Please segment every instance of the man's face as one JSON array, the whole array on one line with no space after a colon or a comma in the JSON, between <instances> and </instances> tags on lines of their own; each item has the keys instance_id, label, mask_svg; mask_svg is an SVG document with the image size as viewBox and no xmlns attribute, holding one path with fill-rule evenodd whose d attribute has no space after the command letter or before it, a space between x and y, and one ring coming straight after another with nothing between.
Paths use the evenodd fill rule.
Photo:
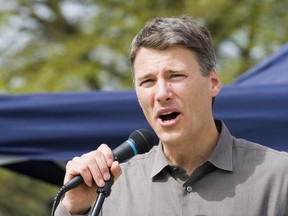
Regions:
<instances>
[{"instance_id":1,"label":"man's face","mask_svg":"<svg viewBox=\"0 0 288 216\"><path fill-rule=\"evenodd\" d=\"M146 118L162 142L169 145L173 145L175 143L192 142L194 138L199 138L205 134L205 129L210 126L213 121L211 103L212 97L215 97L220 91L221 85L217 75L213 68L209 76L202 76L199 65L195 56L191 51L181 46L174 46L164 50L160 50L142 47L138 50L134 64L134 76L135 88L139 102Z\"/></svg>"}]
</instances>

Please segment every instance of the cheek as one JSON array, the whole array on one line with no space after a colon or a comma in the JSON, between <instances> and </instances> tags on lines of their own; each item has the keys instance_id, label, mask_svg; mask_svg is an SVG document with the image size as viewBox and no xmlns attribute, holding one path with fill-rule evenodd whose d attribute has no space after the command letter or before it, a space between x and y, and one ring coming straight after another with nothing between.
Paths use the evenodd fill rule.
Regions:
<instances>
[{"instance_id":1,"label":"cheek","mask_svg":"<svg viewBox=\"0 0 288 216\"><path fill-rule=\"evenodd\" d=\"M139 90L136 90L136 94L137 94L138 101L147 119L149 112L149 107L152 107L152 104L150 104L151 98L152 96L147 93L147 92Z\"/></svg>"},{"instance_id":2,"label":"cheek","mask_svg":"<svg viewBox=\"0 0 288 216\"><path fill-rule=\"evenodd\" d=\"M153 112L151 106L148 102L147 98L146 97L143 101L143 97L140 99L139 97L139 103L141 107L143 113L148 123L152 126L153 124Z\"/></svg>"},{"instance_id":3,"label":"cheek","mask_svg":"<svg viewBox=\"0 0 288 216\"><path fill-rule=\"evenodd\" d=\"M187 102L186 105L186 109L188 109L190 114L196 116L202 116L203 114L203 112L205 116L206 114L204 113L208 110L207 109L208 106L210 110L210 102L211 102L208 90L205 88L190 88L192 89L185 91L189 94L185 94L184 103Z\"/></svg>"}]
</instances>

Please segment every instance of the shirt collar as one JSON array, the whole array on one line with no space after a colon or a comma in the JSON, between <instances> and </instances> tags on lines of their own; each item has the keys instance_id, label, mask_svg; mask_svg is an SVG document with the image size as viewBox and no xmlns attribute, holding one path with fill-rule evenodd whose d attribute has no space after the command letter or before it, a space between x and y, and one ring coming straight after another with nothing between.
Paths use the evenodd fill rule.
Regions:
<instances>
[{"instance_id":1,"label":"shirt collar","mask_svg":"<svg viewBox=\"0 0 288 216\"><path fill-rule=\"evenodd\" d=\"M228 171L233 171L232 156L232 148L233 138L226 126L222 121L218 120L214 121L218 127L218 128L221 127L221 132L216 146L213 152L209 158L208 161L218 168L221 169Z\"/></svg>"},{"instance_id":2,"label":"shirt collar","mask_svg":"<svg viewBox=\"0 0 288 216\"><path fill-rule=\"evenodd\" d=\"M165 167L169 165L169 161L167 159L164 154L162 144L160 140L159 143L156 149L155 157L152 169L152 172L150 177L152 178L162 171Z\"/></svg>"},{"instance_id":3,"label":"shirt collar","mask_svg":"<svg viewBox=\"0 0 288 216\"><path fill-rule=\"evenodd\" d=\"M216 146L212 154L209 158L208 161L214 165L216 167L227 171L231 171L233 170L232 159L232 146L233 138L230 133L225 124L221 121L220 120L216 120L215 122L217 126L221 130L219 138ZM162 145L161 140L156 148L156 152L154 161L151 174L150 178L151 177L152 178L162 171L165 167L169 165L169 161L167 159L164 154Z\"/></svg>"}]
</instances>

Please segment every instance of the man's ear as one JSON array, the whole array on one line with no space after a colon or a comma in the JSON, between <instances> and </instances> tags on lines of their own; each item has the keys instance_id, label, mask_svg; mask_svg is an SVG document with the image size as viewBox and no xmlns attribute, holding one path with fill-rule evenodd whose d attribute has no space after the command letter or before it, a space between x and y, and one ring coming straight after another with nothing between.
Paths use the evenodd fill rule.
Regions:
<instances>
[{"instance_id":1,"label":"man's ear","mask_svg":"<svg viewBox=\"0 0 288 216\"><path fill-rule=\"evenodd\" d=\"M213 67L210 72L209 76L211 83L211 90L210 88L211 96L214 97L215 97L220 93L221 89L221 82L216 70L215 67Z\"/></svg>"}]
</instances>

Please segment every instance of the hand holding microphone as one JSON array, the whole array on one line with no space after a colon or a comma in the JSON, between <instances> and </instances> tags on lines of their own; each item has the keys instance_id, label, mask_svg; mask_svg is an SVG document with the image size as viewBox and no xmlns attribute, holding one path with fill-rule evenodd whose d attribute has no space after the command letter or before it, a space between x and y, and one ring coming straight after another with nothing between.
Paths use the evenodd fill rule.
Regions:
<instances>
[{"instance_id":1,"label":"hand holding microphone","mask_svg":"<svg viewBox=\"0 0 288 216\"><path fill-rule=\"evenodd\" d=\"M120 163L125 161L137 154L141 154L149 151L153 145L153 137L149 131L145 129L140 129L133 132L129 137L130 138L112 151L107 145L103 144L96 150L75 158L67 163L66 169L66 173L64 181L65 185L64 186L68 188L69 192L67 192L62 202L65 208L71 213L84 213L91 207L97 196L96 191L98 187L103 187L106 181L110 179L110 173L112 174L115 180L120 176L121 172Z\"/></svg>"}]
</instances>

